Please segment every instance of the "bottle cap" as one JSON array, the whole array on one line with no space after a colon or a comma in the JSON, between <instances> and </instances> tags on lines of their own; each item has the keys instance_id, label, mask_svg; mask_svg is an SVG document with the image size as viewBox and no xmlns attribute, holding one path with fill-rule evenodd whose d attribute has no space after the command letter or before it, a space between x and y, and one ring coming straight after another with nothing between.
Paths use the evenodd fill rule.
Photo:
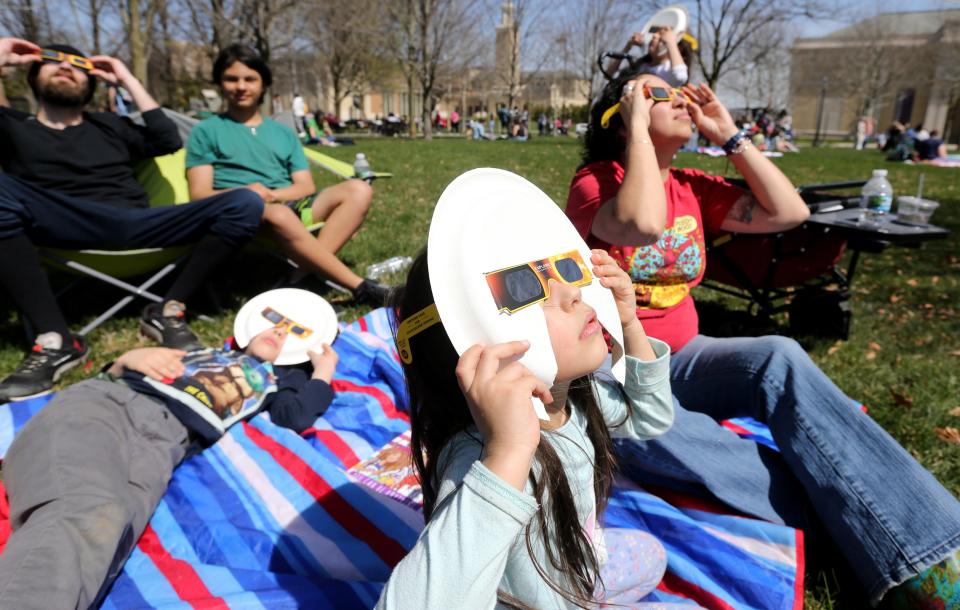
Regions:
<instances>
[{"instance_id":1,"label":"bottle cap","mask_svg":"<svg viewBox=\"0 0 960 610\"><path fill-rule=\"evenodd\" d=\"M886 177L888 172L886 169L874 169L872 175L875 177Z\"/></svg>"},{"instance_id":2,"label":"bottle cap","mask_svg":"<svg viewBox=\"0 0 960 610\"><path fill-rule=\"evenodd\" d=\"M359 159L365 159L365 154L361 152L362 153L357 153L356 158ZM886 171L884 170L883 170L884 172ZM878 169L877 171L879 171Z\"/></svg>"}]
</instances>

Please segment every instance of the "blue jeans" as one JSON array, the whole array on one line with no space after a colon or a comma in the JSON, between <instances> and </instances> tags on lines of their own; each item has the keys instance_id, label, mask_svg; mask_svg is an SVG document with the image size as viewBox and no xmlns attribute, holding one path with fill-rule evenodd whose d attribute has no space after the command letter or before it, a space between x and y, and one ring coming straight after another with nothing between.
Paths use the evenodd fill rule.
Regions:
<instances>
[{"instance_id":1,"label":"blue jeans","mask_svg":"<svg viewBox=\"0 0 960 610\"><path fill-rule=\"evenodd\" d=\"M166 247L198 241L207 235L214 235L230 246L239 248L256 234L263 216L263 201L257 194L247 189L227 191L188 204L143 208L125 208L60 193L5 174L0 174L0 240L25 233L34 245L78 249L88 248L121 249Z\"/></svg>"},{"instance_id":2,"label":"blue jeans","mask_svg":"<svg viewBox=\"0 0 960 610\"><path fill-rule=\"evenodd\" d=\"M960 502L877 424L857 407L813 362L794 340L778 337L716 339L699 335L671 357L671 378L677 416L671 430L654 440L619 445L623 466L635 479L704 488L734 509L771 521L802 528L804 504L812 506L875 604L887 590L960 549ZM781 453L741 438L717 424L718 420L747 415L767 424Z\"/></svg>"}]
</instances>

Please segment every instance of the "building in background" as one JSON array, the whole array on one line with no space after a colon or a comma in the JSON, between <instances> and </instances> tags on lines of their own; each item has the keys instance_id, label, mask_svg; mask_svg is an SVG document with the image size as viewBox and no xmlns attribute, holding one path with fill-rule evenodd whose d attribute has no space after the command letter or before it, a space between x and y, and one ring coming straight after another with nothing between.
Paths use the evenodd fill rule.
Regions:
<instances>
[{"instance_id":1,"label":"building in background","mask_svg":"<svg viewBox=\"0 0 960 610\"><path fill-rule=\"evenodd\" d=\"M477 113L495 113L499 104L508 104L512 88L514 106L539 110L550 109L557 114L563 114L566 109L587 105L589 100L583 92L589 90L589 83L570 72L561 70L544 70L524 71L521 65L518 32L515 26L515 4L508 0L500 6L500 18L491 37L495 42L493 64L462 69L442 65L438 71L435 110L448 116L455 110L467 119ZM332 113L343 119L367 119L382 118L391 113L401 117L420 117L422 101L416 83L413 97L399 67L379 75L375 82L367 83L336 104L332 88L322 80L320 73L311 67L309 59L305 57L294 62L287 58L273 62L291 66L285 70L274 69L274 93L280 94L288 102L297 83L310 108Z\"/></svg>"},{"instance_id":2,"label":"building in background","mask_svg":"<svg viewBox=\"0 0 960 610\"><path fill-rule=\"evenodd\" d=\"M796 134L811 136L818 132L825 137L848 137L853 133L859 116L872 116L883 130L895 120L915 126L921 124L928 130L938 129L949 142L960 143L960 9L881 13L823 37L797 39L791 50L790 102Z\"/></svg>"}]
</instances>

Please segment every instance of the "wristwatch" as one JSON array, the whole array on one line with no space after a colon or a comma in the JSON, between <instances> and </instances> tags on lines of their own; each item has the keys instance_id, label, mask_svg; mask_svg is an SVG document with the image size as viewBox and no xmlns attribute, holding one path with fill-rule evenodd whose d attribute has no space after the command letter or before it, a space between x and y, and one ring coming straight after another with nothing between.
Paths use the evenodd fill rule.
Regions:
<instances>
[{"instance_id":1,"label":"wristwatch","mask_svg":"<svg viewBox=\"0 0 960 610\"><path fill-rule=\"evenodd\" d=\"M745 131L739 131L730 138L722 147L725 154L729 156L743 153L749 145L749 139Z\"/></svg>"}]
</instances>

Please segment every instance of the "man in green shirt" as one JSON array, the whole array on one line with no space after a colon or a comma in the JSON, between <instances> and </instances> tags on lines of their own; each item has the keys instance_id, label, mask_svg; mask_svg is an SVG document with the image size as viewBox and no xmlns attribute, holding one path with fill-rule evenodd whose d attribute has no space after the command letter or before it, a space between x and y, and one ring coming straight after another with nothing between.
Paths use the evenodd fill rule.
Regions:
<instances>
[{"instance_id":1,"label":"man in green shirt","mask_svg":"<svg viewBox=\"0 0 960 610\"><path fill-rule=\"evenodd\" d=\"M194 128L187 143L187 177L192 198L204 197L235 188L247 188L257 193L265 203L263 226L290 258L304 269L321 275L351 290L356 301L382 306L388 289L372 280L363 279L337 258L336 254L363 223L372 201L372 188L362 180L348 180L317 193L301 144L293 132L279 123L261 115L259 109L265 90L273 82L270 69L254 50L242 45L231 45L223 50L214 63L213 79L220 86L228 111L203 121ZM314 238L303 225L325 222L318 236Z\"/></svg>"}]
</instances>

